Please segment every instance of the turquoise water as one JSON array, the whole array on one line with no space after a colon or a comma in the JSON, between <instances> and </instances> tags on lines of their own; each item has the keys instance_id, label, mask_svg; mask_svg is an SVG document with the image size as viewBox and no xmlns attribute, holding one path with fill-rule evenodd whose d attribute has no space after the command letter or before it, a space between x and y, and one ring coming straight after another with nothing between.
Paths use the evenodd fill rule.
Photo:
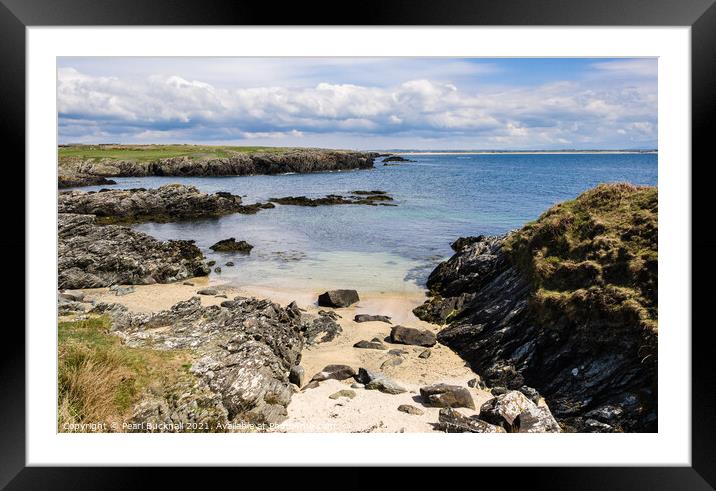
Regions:
<instances>
[{"instance_id":1,"label":"turquoise water","mask_svg":"<svg viewBox=\"0 0 716 491\"><path fill-rule=\"evenodd\" d=\"M409 155L415 162L388 167L377 161L375 169L347 172L269 176L180 178L174 177L117 178L118 185L111 188L154 187L175 182L193 185L206 192L226 191L243 196L246 203L293 195L316 197L332 194L346 194L356 190L385 190L395 198L396 207L349 205L315 207L280 206L251 215L232 215L220 218L178 223L142 224L135 227L160 239L194 239L209 259L215 259L222 268L221 278L239 286L290 287L319 290L340 287L376 292L403 293L419 290L436 263L451 255L450 243L459 236L504 233L536 218L554 203L574 197L599 183L625 181L637 184L657 185L657 155L651 154L503 155ZM217 241L230 237L247 241L255 246L250 256L214 253L207 248ZM226 261L236 262L234 267L223 266Z\"/></svg>"}]
</instances>

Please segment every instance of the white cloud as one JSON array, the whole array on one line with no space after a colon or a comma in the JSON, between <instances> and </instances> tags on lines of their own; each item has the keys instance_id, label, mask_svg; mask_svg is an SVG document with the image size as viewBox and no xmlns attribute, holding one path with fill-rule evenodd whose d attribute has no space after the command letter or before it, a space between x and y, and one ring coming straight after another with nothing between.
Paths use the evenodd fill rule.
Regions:
<instances>
[{"instance_id":1,"label":"white cloud","mask_svg":"<svg viewBox=\"0 0 716 491\"><path fill-rule=\"evenodd\" d=\"M618 146L625 143L654 146L657 134L655 60L618 60L591 64L595 77L520 87L466 85L439 78L438 72L422 69L421 74L432 73L436 78L398 78L390 85L336 83L327 79L305 86L270 84L250 87L231 85L225 79L219 84L174 74L116 77L86 74L72 67L59 68L57 89L61 141L235 141L245 139L277 142L315 141L322 135L346 135L345 141L358 141L363 146L391 138L398 141L420 140L455 146L458 142L469 142L472 148L488 147L537 148L556 145L569 146L591 145ZM451 68L453 76L472 67L457 61ZM372 65L353 61L349 70L376 68ZM625 81L605 83L602 78L612 73ZM243 72L233 77L242 80Z\"/></svg>"}]
</instances>

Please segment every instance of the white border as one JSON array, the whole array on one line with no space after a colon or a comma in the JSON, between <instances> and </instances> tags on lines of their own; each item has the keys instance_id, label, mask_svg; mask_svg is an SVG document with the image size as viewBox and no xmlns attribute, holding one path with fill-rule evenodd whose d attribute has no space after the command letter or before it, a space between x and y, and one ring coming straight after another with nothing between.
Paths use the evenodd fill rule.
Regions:
<instances>
[{"instance_id":1,"label":"white border","mask_svg":"<svg viewBox=\"0 0 716 491\"><path fill-rule=\"evenodd\" d=\"M27 243L27 465L165 464L169 465L210 464L218 465L280 463L303 464L399 464L418 465L426 463L496 465L690 465L690 326L690 28L169 28L32 28L27 31ZM612 435L584 434L539 435L403 434L308 434L152 435L56 434L56 308L56 172L56 56L147 56L563 56L584 57L659 56L659 180L660 184L659 299L660 334L659 347L659 433Z\"/></svg>"}]
</instances>

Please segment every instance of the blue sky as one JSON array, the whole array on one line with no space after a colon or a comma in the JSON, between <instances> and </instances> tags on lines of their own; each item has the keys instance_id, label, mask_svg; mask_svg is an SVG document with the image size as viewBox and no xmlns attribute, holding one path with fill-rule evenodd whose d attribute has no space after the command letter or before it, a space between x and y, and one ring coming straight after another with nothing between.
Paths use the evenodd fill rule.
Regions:
<instances>
[{"instance_id":1,"label":"blue sky","mask_svg":"<svg viewBox=\"0 0 716 491\"><path fill-rule=\"evenodd\" d=\"M58 58L59 143L187 143L387 149L394 148L433 149L616 149L657 147L657 59L480 58L197 58L177 57L155 58Z\"/></svg>"}]
</instances>

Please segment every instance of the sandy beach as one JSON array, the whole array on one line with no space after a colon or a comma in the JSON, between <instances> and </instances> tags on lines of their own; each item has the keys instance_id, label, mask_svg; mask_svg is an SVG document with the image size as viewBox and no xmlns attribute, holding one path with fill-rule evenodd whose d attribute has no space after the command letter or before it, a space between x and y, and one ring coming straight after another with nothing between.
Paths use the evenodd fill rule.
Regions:
<instances>
[{"instance_id":1,"label":"sandy beach","mask_svg":"<svg viewBox=\"0 0 716 491\"><path fill-rule=\"evenodd\" d=\"M391 325L383 322L353 322L355 314L389 315L395 324L438 331L439 327L419 320L412 313L412 309L424 301L422 295L412 293L403 295L374 293L363 295L360 302L348 308L336 309L343 332L333 341L303 348L301 364L305 370L307 380L327 365L340 364L381 372L405 388L407 392L395 395L353 387L354 379L342 381L330 380L322 382L319 387L295 393L288 407L288 419L271 431L284 432L430 432L437 421L439 409L426 407L420 402L419 388L434 383L447 383L467 387L467 382L476 377L461 358L447 347L438 344L431 349L431 357L424 359L417 356L427 348L384 342L388 350L361 349L352 347L358 341L389 337ZM190 285L179 283L135 286L135 292L119 297L105 288L83 290L88 300L120 303L135 312L149 312L167 309L176 303L197 296L201 299L202 305L217 305L226 299L222 296L197 295L197 291L210 286L229 298L239 295L270 299L282 305L295 301L307 315L317 315L319 308L315 302L319 292L243 287L239 287L206 278L193 278ZM492 397L488 392L468 387L478 409L482 403ZM401 349L406 352L399 356L403 361L398 365L381 367L387 360L397 358L387 352L392 349ZM401 404L410 404L424 412L420 415L408 414L397 409ZM354 398L341 397L335 400L328 397L342 389L355 391ZM462 414L473 415L480 411L461 408Z\"/></svg>"}]
</instances>

